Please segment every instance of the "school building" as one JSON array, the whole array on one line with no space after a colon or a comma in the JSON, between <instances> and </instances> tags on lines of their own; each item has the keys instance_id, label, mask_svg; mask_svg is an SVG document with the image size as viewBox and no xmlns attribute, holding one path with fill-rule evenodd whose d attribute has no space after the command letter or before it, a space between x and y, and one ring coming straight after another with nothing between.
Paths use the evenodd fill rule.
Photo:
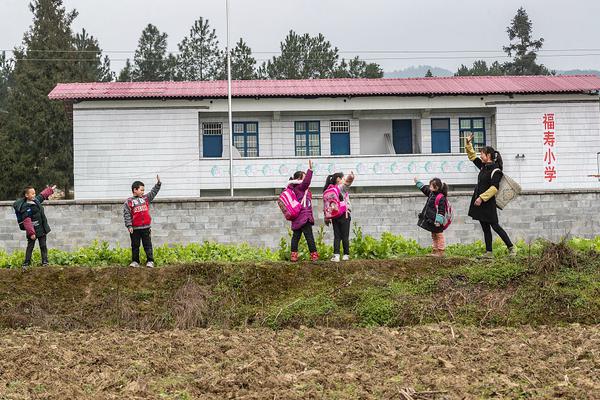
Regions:
<instances>
[{"instance_id":1,"label":"school building","mask_svg":"<svg viewBox=\"0 0 600 400\"><path fill-rule=\"evenodd\" d=\"M321 187L328 173L354 170L357 175L356 190L364 193L377 191L394 192L413 188L413 175L426 179L437 175L454 188L466 188L475 185L477 172L465 155L463 138L471 133L475 134L475 146L491 145L502 153L506 172L528 190L572 190L598 188L598 179L588 176L599 173L600 141L600 78L595 76L486 76L466 77L399 79L255 80L232 82L233 109L233 181L236 195L271 195L278 193L295 170L306 170L309 158L315 163L314 187ZM139 178L151 187L158 172L164 183L160 198L195 197L229 194L229 141L226 80L197 82L127 82L58 84L49 95L50 99L64 101L72 111L73 125L75 200L123 199L129 195L131 182Z\"/></svg>"}]
</instances>

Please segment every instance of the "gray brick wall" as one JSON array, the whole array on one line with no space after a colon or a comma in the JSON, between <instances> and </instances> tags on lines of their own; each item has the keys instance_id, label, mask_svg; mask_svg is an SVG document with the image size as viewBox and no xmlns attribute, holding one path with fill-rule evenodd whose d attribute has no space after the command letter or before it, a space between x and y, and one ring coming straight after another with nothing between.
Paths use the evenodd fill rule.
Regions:
<instances>
[{"instance_id":1,"label":"gray brick wall","mask_svg":"<svg viewBox=\"0 0 600 400\"><path fill-rule=\"evenodd\" d=\"M282 216L273 198L197 199L171 200L157 199L152 208L153 222L153 239L155 244L200 242L210 240L226 243L236 243L247 242L254 245L276 247L281 237L287 234L288 225ZM540 237L556 240L567 234L583 237L593 237L600 234L600 223L597 213L597 206L600 202L600 191L564 192L537 192L525 193L500 214L500 221L513 240L520 239L530 240ZM129 247L129 237L122 220L122 202L113 201L47 201L45 208L52 230L48 242L51 247L69 250L90 244L95 239L124 247ZM417 215L424 205L425 199L421 194L410 194L352 195L353 221L363 228L364 233L377 236L386 231L414 238L424 245L431 243L429 234L416 226ZM450 198L455 212L455 220L446 235L448 243L466 243L482 239L481 227L466 215L471 193L452 193ZM10 252L24 247L24 233L18 229L10 202L0 202L0 247ZM315 198L315 215L320 224L322 220L321 201ZM326 228L326 240L331 241L333 237L331 228Z\"/></svg>"}]
</instances>

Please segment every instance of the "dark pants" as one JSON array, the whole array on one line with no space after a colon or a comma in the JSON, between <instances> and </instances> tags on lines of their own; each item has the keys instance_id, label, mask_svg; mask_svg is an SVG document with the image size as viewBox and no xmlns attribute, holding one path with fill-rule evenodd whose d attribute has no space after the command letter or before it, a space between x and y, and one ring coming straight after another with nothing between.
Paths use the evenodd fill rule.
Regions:
<instances>
[{"instance_id":1,"label":"dark pants","mask_svg":"<svg viewBox=\"0 0 600 400\"><path fill-rule=\"evenodd\" d=\"M23 265L25 266L29 266L31 262L32 255L34 248L36 240L38 240L41 253L42 264L48 264L48 251L46 241L46 235L44 235L32 240L30 237L27 237L27 246L25 255L25 259Z\"/></svg>"},{"instance_id":2,"label":"dark pants","mask_svg":"<svg viewBox=\"0 0 600 400\"><path fill-rule=\"evenodd\" d=\"M351 217L349 213L348 214L338 218L332 220L333 229L334 233L334 254L340 254L340 241L343 245L344 255L349 255L349 239L351 223Z\"/></svg>"},{"instance_id":3,"label":"dark pants","mask_svg":"<svg viewBox=\"0 0 600 400\"><path fill-rule=\"evenodd\" d=\"M151 228L147 228L145 229L134 229L132 234L130 234L132 251L132 261L139 263L140 261L139 255L140 241L142 242L146 256L148 262L153 262L153 251L151 237Z\"/></svg>"},{"instance_id":4,"label":"dark pants","mask_svg":"<svg viewBox=\"0 0 600 400\"><path fill-rule=\"evenodd\" d=\"M298 230L293 230L291 245L291 252L298 252L298 247L301 236L303 233L307 242L309 250L312 253L317 251L311 223L307 223Z\"/></svg>"},{"instance_id":5,"label":"dark pants","mask_svg":"<svg viewBox=\"0 0 600 400\"><path fill-rule=\"evenodd\" d=\"M508 235L498 223L491 224L491 223L480 221L481 226L483 230L486 249L486 251L492 251L492 236L491 229L493 229L500 237L509 249L514 246L513 245Z\"/></svg>"}]
</instances>

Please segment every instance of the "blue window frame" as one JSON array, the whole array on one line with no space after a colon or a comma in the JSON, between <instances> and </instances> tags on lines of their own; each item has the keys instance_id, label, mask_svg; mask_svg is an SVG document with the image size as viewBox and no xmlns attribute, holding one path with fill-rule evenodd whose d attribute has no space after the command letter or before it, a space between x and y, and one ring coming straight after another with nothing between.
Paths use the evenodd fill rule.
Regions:
<instances>
[{"instance_id":1,"label":"blue window frame","mask_svg":"<svg viewBox=\"0 0 600 400\"><path fill-rule=\"evenodd\" d=\"M350 127L349 120L331 120L330 123L331 153L331 155L350 155Z\"/></svg>"},{"instance_id":2,"label":"blue window frame","mask_svg":"<svg viewBox=\"0 0 600 400\"><path fill-rule=\"evenodd\" d=\"M474 134L473 143L474 149L476 150L486 145L485 118L481 117L476 118L459 118L459 128L460 150L461 154L465 152L464 144L465 144L464 139L470 135L470 134Z\"/></svg>"},{"instance_id":3,"label":"blue window frame","mask_svg":"<svg viewBox=\"0 0 600 400\"><path fill-rule=\"evenodd\" d=\"M202 122L202 143L203 149L202 153L203 157L207 158L214 157L222 157L223 147L222 122Z\"/></svg>"},{"instance_id":4,"label":"blue window frame","mask_svg":"<svg viewBox=\"0 0 600 400\"><path fill-rule=\"evenodd\" d=\"M431 127L432 149L432 153L451 153L450 126L450 119L446 118L436 118L431 120Z\"/></svg>"},{"instance_id":5,"label":"blue window frame","mask_svg":"<svg viewBox=\"0 0 600 400\"><path fill-rule=\"evenodd\" d=\"M234 145L240 153L242 157L259 157L258 122L233 122L233 143Z\"/></svg>"},{"instance_id":6,"label":"blue window frame","mask_svg":"<svg viewBox=\"0 0 600 400\"><path fill-rule=\"evenodd\" d=\"M320 121L295 121L295 150L296 156L321 156L320 128Z\"/></svg>"}]
</instances>

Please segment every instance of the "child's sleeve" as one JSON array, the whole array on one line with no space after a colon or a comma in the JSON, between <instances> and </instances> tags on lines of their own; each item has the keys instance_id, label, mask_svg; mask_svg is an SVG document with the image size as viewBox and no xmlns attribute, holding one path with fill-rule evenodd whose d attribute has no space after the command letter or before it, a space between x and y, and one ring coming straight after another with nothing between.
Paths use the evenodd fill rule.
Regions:
<instances>
[{"instance_id":1,"label":"child's sleeve","mask_svg":"<svg viewBox=\"0 0 600 400\"><path fill-rule=\"evenodd\" d=\"M435 223L442 225L444 222L446 210L446 197L442 196L438 204L437 211L436 209Z\"/></svg>"},{"instance_id":2,"label":"child's sleeve","mask_svg":"<svg viewBox=\"0 0 600 400\"><path fill-rule=\"evenodd\" d=\"M128 203L127 201L124 203L123 210L124 223L127 228L133 227L132 226L132 217L130 208Z\"/></svg>"},{"instance_id":3,"label":"child's sleeve","mask_svg":"<svg viewBox=\"0 0 600 400\"><path fill-rule=\"evenodd\" d=\"M154 199L160 190L162 182L157 182L150 192L151 193L148 193L147 197L150 202Z\"/></svg>"},{"instance_id":4,"label":"child's sleeve","mask_svg":"<svg viewBox=\"0 0 600 400\"><path fill-rule=\"evenodd\" d=\"M54 190L50 187L46 187L41 193L36 196L36 199L41 203L49 198L54 192Z\"/></svg>"},{"instance_id":5,"label":"child's sleeve","mask_svg":"<svg viewBox=\"0 0 600 400\"><path fill-rule=\"evenodd\" d=\"M311 169L308 169L303 180L298 186L297 190L301 191L302 192L306 191L310 186L312 178L313 172Z\"/></svg>"},{"instance_id":6,"label":"child's sleeve","mask_svg":"<svg viewBox=\"0 0 600 400\"><path fill-rule=\"evenodd\" d=\"M417 188L422 191L424 195L429 196L430 192L430 191L429 187L422 182L421 181L417 181L416 184Z\"/></svg>"}]
</instances>

